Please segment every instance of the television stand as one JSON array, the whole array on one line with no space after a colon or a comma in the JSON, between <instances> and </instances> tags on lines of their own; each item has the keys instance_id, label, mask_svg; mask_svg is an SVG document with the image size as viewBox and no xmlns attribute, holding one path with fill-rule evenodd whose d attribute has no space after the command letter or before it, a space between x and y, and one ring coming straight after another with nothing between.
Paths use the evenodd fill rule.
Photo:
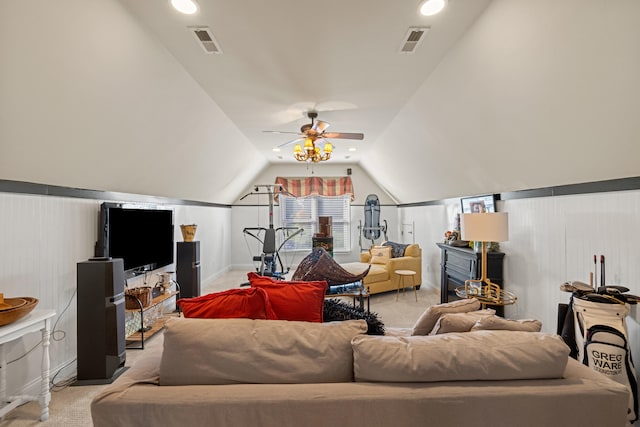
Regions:
<instances>
[{"instance_id":1,"label":"television stand","mask_svg":"<svg viewBox=\"0 0 640 427\"><path fill-rule=\"evenodd\" d=\"M140 308L125 310L125 323L126 349L144 349L145 340L149 339L164 328L167 317L172 314L164 314L162 310L165 302L174 297L178 298L180 293L179 288L168 293L163 293L153 298L151 303L147 307L143 307L142 303L135 295L126 295L126 298L134 298ZM178 316L180 312L175 312Z\"/></svg>"}]
</instances>

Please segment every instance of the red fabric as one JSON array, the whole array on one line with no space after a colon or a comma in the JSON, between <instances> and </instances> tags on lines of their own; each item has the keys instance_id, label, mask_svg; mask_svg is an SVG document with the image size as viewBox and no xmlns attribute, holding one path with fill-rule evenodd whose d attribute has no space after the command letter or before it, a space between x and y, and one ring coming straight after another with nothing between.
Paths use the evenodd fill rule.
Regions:
<instances>
[{"instance_id":1,"label":"red fabric","mask_svg":"<svg viewBox=\"0 0 640 427\"><path fill-rule=\"evenodd\" d=\"M283 320L298 321L323 322L323 317L324 299L328 285L326 281L315 281L311 282L303 281L288 281L276 280L250 272L248 278L252 288L264 289L268 295L270 303L278 319Z\"/></svg>"},{"instance_id":2,"label":"red fabric","mask_svg":"<svg viewBox=\"0 0 640 427\"><path fill-rule=\"evenodd\" d=\"M350 176L340 177L323 177L311 176L313 177L295 178L276 177L275 185L282 185L284 190L292 194L296 197L303 197L311 195L328 196L334 196L351 195L351 202L355 199L352 181ZM277 201L278 194L274 197Z\"/></svg>"},{"instance_id":3,"label":"red fabric","mask_svg":"<svg viewBox=\"0 0 640 427\"><path fill-rule=\"evenodd\" d=\"M180 307L185 317L192 318L239 318L262 319L277 319L277 316L271 306L267 292L259 288L244 288L242 289L233 289L221 292L204 295L199 297L178 299L177 303Z\"/></svg>"}]
</instances>

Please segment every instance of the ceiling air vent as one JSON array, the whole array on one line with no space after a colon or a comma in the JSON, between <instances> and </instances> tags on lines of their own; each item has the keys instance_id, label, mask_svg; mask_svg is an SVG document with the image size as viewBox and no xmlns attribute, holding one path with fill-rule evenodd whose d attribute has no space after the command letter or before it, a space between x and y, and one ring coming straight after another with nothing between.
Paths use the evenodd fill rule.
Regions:
<instances>
[{"instance_id":1,"label":"ceiling air vent","mask_svg":"<svg viewBox=\"0 0 640 427\"><path fill-rule=\"evenodd\" d=\"M188 27L193 33L196 39L205 52L211 54L218 54L223 53L219 46L217 42L210 31L208 27Z\"/></svg>"},{"instance_id":2,"label":"ceiling air vent","mask_svg":"<svg viewBox=\"0 0 640 427\"><path fill-rule=\"evenodd\" d=\"M410 27L403 41L400 49L400 53L414 53L415 50L420 43L425 37L426 32L429 30L429 27Z\"/></svg>"}]
</instances>

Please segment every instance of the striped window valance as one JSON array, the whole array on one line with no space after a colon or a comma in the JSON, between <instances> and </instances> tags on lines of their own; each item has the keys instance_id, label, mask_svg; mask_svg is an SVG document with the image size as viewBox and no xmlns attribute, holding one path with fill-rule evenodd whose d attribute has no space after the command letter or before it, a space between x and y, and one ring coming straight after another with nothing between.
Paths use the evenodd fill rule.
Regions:
<instances>
[{"instance_id":1,"label":"striped window valance","mask_svg":"<svg viewBox=\"0 0 640 427\"><path fill-rule=\"evenodd\" d=\"M355 199L351 177L317 177L312 177L292 178L280 177L276 177L275 185L282 185L284 190L292 194L297 197L302 197L311 195L330 196L335 196L350 195L352 201Z\"/></svg>"}]
</instances>

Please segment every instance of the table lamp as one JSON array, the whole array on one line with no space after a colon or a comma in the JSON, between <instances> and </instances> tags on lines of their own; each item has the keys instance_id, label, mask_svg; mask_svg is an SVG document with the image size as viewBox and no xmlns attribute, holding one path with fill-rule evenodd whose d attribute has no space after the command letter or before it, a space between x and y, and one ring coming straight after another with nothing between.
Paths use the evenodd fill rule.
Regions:
<instances>
[{"instance_id":1,"label":"table lamp","mask_svg":"<svg viewBox=\"0 0 640 427\"><path fill-rule=\"evenodd\" d=\"M508 214L503 212L497 213L474 213L461 215L461 239L477 242L482 242L482 259L481 263L482 275L479 280L469 280L465 281L465 296L478 298L481 302L496 305L510 304L515 302L516 296L501 289L498 285L491 282L487 275L487 244L491 242L499 242L508 240Z\"/></svg>"}]
</instances>

